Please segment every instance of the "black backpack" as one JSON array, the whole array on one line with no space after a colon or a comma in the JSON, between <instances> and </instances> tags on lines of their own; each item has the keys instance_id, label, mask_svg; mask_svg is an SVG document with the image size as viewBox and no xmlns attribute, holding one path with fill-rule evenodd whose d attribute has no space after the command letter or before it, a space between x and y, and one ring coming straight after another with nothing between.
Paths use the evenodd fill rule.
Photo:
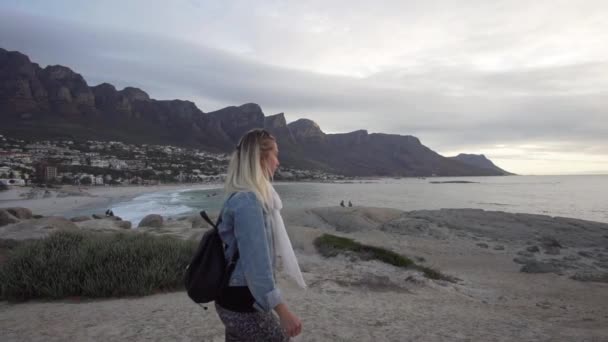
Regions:
<instances>
[{"instance_id":1,"label":"black backpack","mask_svg":"<svg viewBox=\"0 0 608 342\"><path fill-rule=\"evenodd\" d=\"M200 212L201 217L213 227L204 234L192 259L185 272L184 283L189 297L196 303L207 303L218 300L226 287L233 271L239 258L238 249L230 262L227 262L224 253L225 244L222 241L218 232L218 227L221 221L222 212L215 225L207 215L205 211Z\"/></svg>"}]
</instances>

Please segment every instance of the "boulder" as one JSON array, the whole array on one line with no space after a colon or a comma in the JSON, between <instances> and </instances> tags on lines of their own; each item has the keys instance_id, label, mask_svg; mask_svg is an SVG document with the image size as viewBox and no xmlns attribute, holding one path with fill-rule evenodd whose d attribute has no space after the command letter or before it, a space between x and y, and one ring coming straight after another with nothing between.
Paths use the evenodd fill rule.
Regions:
<instances>
[{"instance_id":1,"label":"boulder","mask_svg":"<svg viewBox=\"0 0 608 342\"><path fill-rule=\"evenodd\" d=\"M116 226L123 229L131 229L132 227L132 223L129 221L124 221L120 220L122 221L116 221L114 222L115 226Z\"/></svg>"},{"instance_id":2,"label":"boulder","mask_svg":"<svg viewBox=\"0 0 608 342\"><path fill-rule=\"evenodd\" d=\"M11 208L6 208L4 209L17 218L21 220L27 219L31 219L33 216L31 210L26 208L20 207L13 207Z\"/></svg>"},{"instance_id":3,"label":"boulder","mask_svg":"<svg viewBox=\"0 0 608 342\"><path fill-rule=\"evenodd\" d=\"M162 216L157 214L151 214L146 216L142 219L138 225L138 227L149 227L158 228L162 227L164 221Z\"/></svg>"},{"instance_id":4,"label":"boulder","mask_svg":"<svg viewBox=\"0 0 608 342\"><path fill-rule=\"evenodd\" d=\"M0 227L3 226L16 223L19 222L19 221L20 220L10 213L5 209L0 209Z\"/></svg>"},{"instance_id":5,"label":"boulder","mask_svg":"<svg viewBox=\"0 0 608 342\"><path fill-rule=\"evenodd\" d=\"M107 216L102 215L94 214L91 216L95 219L103 219Z\"/></svg>"},{"instance_id":6,"label":"boulder","mask_svg":"<svg viewBox=\"0 0 608 342\"><path fill-rule=\"evenodd\" d=\"M72 222L81 222L93 219L89 216L75 216L77 217L73 217L69 220Z\"/></svg>"},{"instance_id":7,"label":"boulder","mask_svg":"<svg viewBox=\"0 0 608 342\"><path fill-rule=\"evenodd\" d=\"M62 217L52 217L52 216L39 219L24 220L20 222L0 227L0 238L5 239L25 240L26 239L37 239L46 237L51 233L60 230L78 230L78 226L72 222Z\"/></svg>"}]
</instances>

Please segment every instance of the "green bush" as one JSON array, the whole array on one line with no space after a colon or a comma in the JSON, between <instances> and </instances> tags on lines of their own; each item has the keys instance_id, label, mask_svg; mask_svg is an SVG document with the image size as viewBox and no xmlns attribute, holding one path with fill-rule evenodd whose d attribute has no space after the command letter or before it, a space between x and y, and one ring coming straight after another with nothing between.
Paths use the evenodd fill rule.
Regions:
<instances>
[{"instance_id":1,"label":"green bush","mask_svg":"<svg viewBox=\"0 0 608 342\"><path fill-rule=\"evenodd\" d=\"M363 259L376 259L395 266L402 267L407 267L413 265L413 261L403 256L388 250L382 248L371 246L361 244L351 239L328 234L324 234L316 239L315 238L314 244L318 251L325 257L332 257L337 255L342 252L349 251L354 253Z\"/></svg>"},{"instance_id":2,"label":"green bush","mask_svg":"<svg viewBox=\"0 0 608 342\"><path fill-rule=\"evenodd\" d=\"M71 232L59 231L44 239L27 241L13 249L4 263L0 267L0 297L5 300L24 300L36 298L49 298L54 299L77 296L88 297L111 297L148 295L160 291L170 291L183 288L183 279L185 268L189 262L197 245L197 241L185 241L170 237L158 237L146 234L120 233L105 234L88 232Z\"/></svg>"},{"instance_id":3,"label":"green bush","mask_svg":"<svg viewBox=\"0 0 608 342\"><path fill-rule=\"evenodd\" d=\"M455 279L427 266L421 266L414 263L411 259L386 249L378 247L361 244L351 239L328 234L325 234L315 239L314 244L318 252L325 257L334 257L342 253L351 253L364 260L375 259L398 267L415 269L420 271L428 278L438 280L443 280L454 281Z\"/></svg>"}]
</instances>

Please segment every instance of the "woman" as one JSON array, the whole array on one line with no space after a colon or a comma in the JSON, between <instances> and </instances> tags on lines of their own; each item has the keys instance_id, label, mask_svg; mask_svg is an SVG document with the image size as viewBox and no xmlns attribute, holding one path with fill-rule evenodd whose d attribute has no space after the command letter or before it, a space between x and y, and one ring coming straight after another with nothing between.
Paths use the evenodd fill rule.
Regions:
<instances>
[{"instance_id":1,"label":"woman","mask_svg":"<svg viewBox=\"0 0 608 342\"><path fill-rule=\"evenodd\" d=\"M264 130L252 130L242 137L231 158L225 184L226 199L221 213L222 219L218 229L223 242L227 245L225 249L226 260L230 260L238 249L239 258L222 298L216 301L216 310L226 329L226 341L288 341L290 337L300 334L302 326L299 318L291 312L282 297L275 280L275 268L280 262L284 269L300 286L305 287L301 274L279 212L282 206L280 199L270 182L279 164L278 157L278 148L275 138ZM279 317L280 324L272 313L273 309Z\"/></svg>"}]
</instances>

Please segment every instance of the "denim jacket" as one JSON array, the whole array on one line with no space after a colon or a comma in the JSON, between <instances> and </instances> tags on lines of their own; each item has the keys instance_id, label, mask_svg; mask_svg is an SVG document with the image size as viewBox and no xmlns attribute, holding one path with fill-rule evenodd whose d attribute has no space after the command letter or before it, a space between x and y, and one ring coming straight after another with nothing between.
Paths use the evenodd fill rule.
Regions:
<instances>
[{"instance_id":1,"label":"denim jacket","mask_svg":"<svg viewBox=\"0 0 608 342\"><path fill-rule=\"evenodd\" d=\"M240 256L229 281L229 286L247 286L255 299L254 308L260 311L268 312L283 301L279 290L276 285L274 272L275 256L272 230L268 222L267 216L263 209L262 205L253 192L236 192L225 201L222 213L222 220L217 229L222 240L227 246L224 251L226 260L230 260L238 247Z\"/></svg>"}]
</instances>

